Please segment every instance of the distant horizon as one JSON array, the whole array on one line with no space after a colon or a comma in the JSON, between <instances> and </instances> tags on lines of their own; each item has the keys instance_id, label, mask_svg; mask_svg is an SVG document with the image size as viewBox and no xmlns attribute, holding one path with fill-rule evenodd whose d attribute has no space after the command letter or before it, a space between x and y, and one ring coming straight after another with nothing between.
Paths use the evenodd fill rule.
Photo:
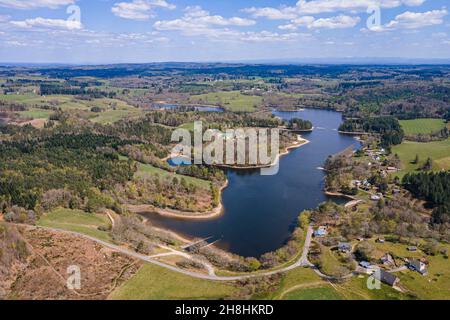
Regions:
<instances>
[{"instance_id":1,"label":"distant horizon","mask_svg":"<svg viewBox=\"0 0 450 320\"><path fill-rule=\"evenodd\" d=\"M391 57L343 57L341 58L303 58L281 59L266 59L244 60L200 60L196 61L182 60L153 61L131 62L105 62L101 63L87 62L79 62L75 63L69 62L22 62L0 61L0 67L11 67L18 66L22 67L45 66L67 66L71 67L82 66L100 66L123 65L169 64L217 64L268 65L309 65L313 64L324 65L371 65L375 66L384 65L450 65L450 58L413 58Z\"/></svg>"}]
</instances>

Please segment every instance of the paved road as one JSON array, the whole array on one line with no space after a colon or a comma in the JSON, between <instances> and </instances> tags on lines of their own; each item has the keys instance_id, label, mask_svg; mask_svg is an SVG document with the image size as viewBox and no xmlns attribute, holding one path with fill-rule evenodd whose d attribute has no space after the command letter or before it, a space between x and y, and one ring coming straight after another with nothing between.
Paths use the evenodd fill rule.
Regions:
<instances>
[{"instance_id":1,"label":"paved road","mask_svg":"<svg viewBox=\"0 0 450 320\"><path fill-rule=\"evenodd\" d=\"M311 264L307 258L312 238L313 230L312 226L309 225L301 257L293 264L283 268L268 272L237 276L217 276L213 270L208 270L210 274L203 274L189 271L172 266L156 260L148 256L144 255L138 253L120 246L109 243L90 236L75 232L58 229L43 227L39 227L35 226L30 228L47 230L53 232L70 234L79 237L95 242L114 251L119 252L133 258L156 265L191 277L208 280L219 281L232 281L243 280L256 277L267 276L283 273L300 267L311 266Z\"/></svg>"},{"instance_id":2,"label":"paved road","mask_svg":"<svg viewBox=\"0 0 450 320\"><path fill-rule=\"evenodd\" d=\"M394 273L403 271L408 270L408 267L406 266L403 266L399 267L395 269L389 271L390 273Z\"/></svg>"}]
</instances>

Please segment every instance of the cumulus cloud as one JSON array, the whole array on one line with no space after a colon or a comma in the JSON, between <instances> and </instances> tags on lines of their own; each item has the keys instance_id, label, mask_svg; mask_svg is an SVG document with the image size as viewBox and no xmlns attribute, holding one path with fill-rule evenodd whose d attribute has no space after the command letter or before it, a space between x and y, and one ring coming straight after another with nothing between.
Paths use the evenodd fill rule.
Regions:
<instances>
[{"instance_id":1,"label":"cumulus cloud","mask_svg":"<svg viewBox=\"0 0 450 320\"><path fill-rule=\"evenodd\" d=\"M59 19L48 19L40 17L35 18L23 20L24 21L10 21L11 24L17 27L22 28L31 28L35 27L42 28L59 29L74 30L78 30L82 29L82 25L80 21L75 21Z\"/></svg>"},{"instance_id":2,"label":"cumulus cloud","mask_svg":"<svg viewBox=\"0 0 450 320\"><path fill-rule=\"evenodd\" d=\"M279 8L267 7L260 8L254 7L249 8L245 8L241 11L251 14L251 16L255 18L259 18L263 17L272 20L286 20L295 19L298 15L296 7L283 7Z\"/></svg>"},{"instance_id":3,"label":"cumulus cloud","mask_svg":"<svg viewBox=\"0 0 450 320\"><path fill-rule=\"evenodd\" d=\"M357 12L366 11L368 8L376 6L382 8L395 8L403 5L410 6L420 6L427 0L311 0L313 1L299 0L295 6L282 6L278 8L268 7L254 7L242 9L243 11L252 15L253 17L258 18L262 17L273 20L291 20L301 15L306 15L347 11L348 12Z\"/></svg>"},{"instance_id":4,"label":"cumulus cloud","mask_svg":"<svg viewBox=\"0 0 450 320\"><path fill-rule=\"evenodd\" d=\"M321 18L317 19L312 16L304 16L294 19L288 24L283 25L279 26L280 29L285 30L295 30L301 27L305 27L309 29L336 29L351 28L356 26L360 21L360 17L356 16L355 17L349 16L342 15L334 17L326 18Z\"/></svg>"},{"instance_id":5,"label":"cumulus cloud","mask_svg":"<svg viewBox=\"0 0 450 320\"><path fill-rule=\"evenodd\" d=\"M175 5L171 4L164 0L134 0L131 2L122 2L114 4L111 10L113 14L117 16L125 19L138 20L147 20L155 16L154 13L154 9L161 8L170 10L174 10L176 7Z\"/></svg>"},{"instance_id":6,"label":"cumulus cloud","mask_svg":"<svg viewBox=\"0 0 450 320\"><path fill-rule=\"evenodd\" d=\"M255 24L255 21L238 17L227 18L217 15L212 15L207 11L198 6L194 6L192 7L187 7L184 14L181 18L173 20L159 21L155 22L154 28L158 30L179 30L185 33L201 33L213 31L212 28L216 27L233 26L250 26Z\"/></svg>"},{"instance_id":7,"label":"cumulus cloud","mask_svg":"<svg viewBox=\"0 0 450 320\"><path fill-rule=\"evenodd\" d=\"M302 40L307 40L311 38L311 34L299 33L281 33L266 31L262 31L258 32L243 32L238 35L237 39L241 41L262 42L288 42Z\"/></svg>"},{"instance_id":8,"label":"cumulus cloud","mask_svg":"<svg viewBox=\"0 0 450 320\"><path fill-rule=\"evenodd\" d=\"M54 9L63 6L67 6L75 3L77 0L0 0L0 7L5 7L17 9L27 9L44 8L49 8Z\"/></svg>"},{"instance_id":9,"label":"cumulus cloud","mask_svg":"<svg viewBox=\"0 0 450 320\"><path fill-rule=\"evenodd\" d=\"M113 50L122 47L132 47L138 49L154 47L157 45L160 47L166 45L170 40L159 33L154 31L150 32L134 33L119 33L103 31L95 31L84 28L82 29L70 30L63 28L53 28L49 29L36 29L37 32L22 32L24 30L10 29L8 33L1 36L0 47L13 46L18 46L19 43L30 48L41 48L45 49L52 48L56 48L60 49L67 48L86 48L86 50L107 49Z\"/></svg>"},{"instance_id":10,"label":"cumulus cloud","mask_svg":"<svg viewBox=\"0 0 450 320\"><path fill-rule=\"evenodd\" d=\"M343 11L363 11L370 7L391 8L395 8L403 5L410 6L419 6L423 4L426 0L361 0L357 1L353 0L316 0L310 1L302 0L297 2L296 6L299 13L304 14L314 14L330 12Z\"/></svg>"},{"instance_id":11,"label":"cumulus cloud","mask_svg":"<svg viewBox=\"0 0 450 320\"><path fill-rule=\"evenodd\" d=\"M373 31L386 31L400 29L417 29L435 25L440 25L444 23L444 17L448 15L448 9L442 9L440 10L435 10L424 12L412 12L408 11L403 13L396 16L395 19L386 24L382 26L371 29Z\"/></svg>"},{"instance_id":12,"label":"cumulus cloud","mask_svg":"<svg viewBox=\"0 0 450 320\"><path fill-rule=\"evenodd\" d=\"M257 42L269 42L292 41L300 39L306 39L311 36L307 34L293 32L289 33L282 33L267 31L244 31L236 29L239 27L253 26L257 23L253 20L236 17L226 18L219 15L211 15L209 11L204 10L199 6L186 7L183 17L178 19L163 21L158 21L154 23L154 29L161 31L179 31L188 36L203 36L214 41L234 41Z\"/></svg>"}]
</instances>

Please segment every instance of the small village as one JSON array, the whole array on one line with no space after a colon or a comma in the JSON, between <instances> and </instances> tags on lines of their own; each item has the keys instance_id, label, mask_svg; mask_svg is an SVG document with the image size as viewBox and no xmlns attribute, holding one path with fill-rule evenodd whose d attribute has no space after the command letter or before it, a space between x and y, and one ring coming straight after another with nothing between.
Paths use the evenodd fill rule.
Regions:
<instances>
[{"instance_id":1,"label":"small village","mask_svg":"<svg viewBox=\"0 0 450 320\"><path fill-rule=\"evenodd\" d=\"M392 203L398 201L407 201L411 198L409 192L402 187L398 174L401 170L401 164L396 154L390 153L376 143L359 139L363 144L362 148L356 151L346 150L330 159L326 169L329 176L338 178L326 180L326 190L330 196L341 196L349 200L341 209L331 205L326 206L321 210L316 210L313 218L314 228L313 248L310 253L310 259L316 267L326 274L332 276L337 280L346 278L350 276L363 277L371 277L400 292L408 292L411 286L404 286L401 279L413 275L418 275L426 281L435 281L434 277L429 277L429 270L432 265L429 258L429 252L423 251L424 242L414 237L401 237L384 233L360 232L356 224L369 223L374 208L383 210L387 203ZM421 203L410 199L412 205L418 208L422 207ZM428 212L424 210L417 213L419 217L426 216Z\"/></svg>"},{"instance_id":2,"label":"small village","mask_svg":"<svg viewBox=\"0 0 450 320\"><path fill-rule=\"evenodd\" d=\"M339 242L329 249L338 256L350 258L354 263L355 269L351 272L355 275L368 275L399 291L405 291L400 282L400 278L395 275L399 272L416 272L425 277L428 275L428 271L429 261L424 257L418 258L421 254L420 250L415 246L408 246L407 251L414 254L410 256L406 256L400 257L388 251L377 249L379 258L371 259L371 261L362 260L358 252L358 243L369 242L382 245L385 244L387 240L381 237L374 239L369 239L359 238L355 241L349 242ZM326 243L329 235L330 227L326 225L322 225L315 228L314 233L314 241L320 243Z\"/></svg>"}]
</instances>

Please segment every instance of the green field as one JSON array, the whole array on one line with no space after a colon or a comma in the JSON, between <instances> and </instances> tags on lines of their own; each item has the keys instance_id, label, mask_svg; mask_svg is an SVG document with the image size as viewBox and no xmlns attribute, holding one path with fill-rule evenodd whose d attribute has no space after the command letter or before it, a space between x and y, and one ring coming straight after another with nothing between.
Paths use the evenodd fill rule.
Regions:
<instances>
[{"instance_id":1,"label":"green field","mask_svg":"<svg viewBox=\"0 0 450 320\"><path fill-rule=\"evenodd\" d=\"M190 123L186 123L179 126L179 128L186 129L192 132L194 131L194 122L188 122Z\"/></svg>"},{"instance_id":2,"label":"green field","mask_svg":"<svg viewBox=\"0 0 450 320\"><path fill-rule=\"evenodd\" d=\"M26 111L19 112L20 116L25 118L40 119L49 119L50 115L54 112L52 111L40 109L32 108Z\"/></svg>"},{"instance_id":3,"label":"green field","mask_svg":"<svg viewBox=\"0 0 450 320\"><path fill-rule=\"evenodd\" d=\"M222 299L227 297L237 290L233 285L226 283L199 279L190 277L155 265L145 264L134 276L111 294L109 299L116 300L161 300L192 299L207 300Z\"/></svg>"},{"instance_id":4,"label":"green field","mask_svg":"<svg viewBox=\"0 0 450 320\"><path fill-rule=\"evenodd\" d=\"M424 143L408 141L404 141L401 145L394 146L392 149L392 154L398 154L402 163L402 170L397 174L401 177L407 173L415 171L422 167L428 158L429 156L433 161L433 170L450 170L450 139L447 140ZM419 157L419 164L412 164L417 154Z\"/></svg>"},{"instance_id":5,"label":"green field","mask_svg":"<svg viewBox=\"0 0 450 320\"><path fill-rule=\"evenodd\" d=\"M261 294L256 295L251 299L267 299L269 300L282 299L284 295L289 292L293 291L299 286L322 286L326 284L312 269L308 268L296 268L285 273L282 278L281 283L277 290L273 292L268 292Z\"/></svg>"},{"instance_id":6,"label":"green field","mask_svg":"<svg viewBox=\"0 0 450 320\"><path fill-rule=\"evenodd\" d=\"M262 97L242 94L240 91L225 91L223 92L211 93L199 95L194 95L190 97L190 101L194 103L205 104L221 105L226 109L232 111L239 112L237 111L245 112L249 112L254 111L256 106L260 105L262 102Z\"/></svg>"},{"instance_id":7,"label":"green field","mask_svg":"<svg viewBox=\"0 0 450 320\"><path fill-rule=\"evenodd\" d=\"M178 179L185 178L186 182L194 185L201 188L209 189L210 185L210 181L200 179L192 177L180 175L161 169L148 164L139 163L138 173L136 173L136 177L144 177L147 175L158 175L164 178L170 178L177 177Z\"/></svg>"},{"instance_id":8,"label":"green field","mask_svg":"<svg viewBox=\"0 0 450 320\"><path fill-rule=\"evenodd\" d=\"M427 300L440 299L450 300L450 261L440 254L433 256L428 256L421 251L411 252L407 250L407 245L399 243L393 243L388 241L382 244L376 242L371 239L371 243L379 249L385 252L389 252L399 257L406 258L420 258L424 257L429 261L428 271L428 275L424 276L416 272L409 271L404 271L397 274L401 280L401 284L411 291L411 293L421 299ZM446 244L441 244L441 247L450 251L450 245Z\"/></svg>"},{"instance_id":9,"label":"green field","mask_svg":"<svg viewBox=\"0 0 450 320\"><path fill-rule=\"evenodd\" d=\"M13 102L19 102L29 106L40 107L38 106L50 105L55 106L63 110L68 109L88 109L84 101L74 99L74 97L69 95L60 95L42 96L35 94L29 93L24 94L18 94L4 95L0 95L0 101Z\"/></svg>"},{"instance_id":10,"label":"green field","mask_svg":"<svg viewBox=\"0 0 450 320\"><path fill-rule=\"evenodd\" d=\"M380 289L370 290L367 285L368 276L358 276L353 278L340 284L333 284L334 288L343 299L350 300L409 300L414 298L406 293L402 293L385 284L382 284Z\"/></svg>"},{"instance_id":11,"label":"green field","mask_svg":"<svg viewBox=\"0 0 450 320\"><path fill-rule=\"evenodd\" d=\"M321 252L320 257L321 265L320 270L324 273L331 276L341 276L349 273L354 268L349 264L345 264L340 261L339 253L337 251L333 251L329 248L321 245Z\"/></svg>"},{"instance_id":12,"label":"green field","mask_svg":"<svg viewBox=\"0 0 450 320\"><path fill-rule=\"evenodd\" d=\"M401 283L420 299L427 300L438 300L436 299L450 300L450 261L441 255L437 255L435 256L427 256L426 258L429 262L428 271L428 275L424 276L416 272L407 271L403 272L398 275L401 279ZM446 244L447 250L449 250L450 246Z\"/></svg>"},{"instance_id":13,"label":"green field","mask_svg":"<svg viewBox=\"0 0 450 320\"><path fill-rule=\"evenodd\" d=\"M26 106L33 107L29 110L20 112L21 116L36 119L48 118L54 112L50 110L39 109L39 107L46 106L50 106L68 112L77 110L89 112L92 107L99 107L105 111L98 113L91 113L91 121L103 124L113 123L122 119L129 117L138 116L144 113L141 110L130 105L125 102L117 99L103 98L89 100L77 99L73 96L67 95L60 95L42 96L35 94L28 93L26 94L22 94L0 95L0 101L24 103Z\"/></svg>"},{"instance_id":14,"label":"green field","mask_svg":"<svg viewBox=\"0 0 450 320\"><path fill-rule=\"evenodd\" d=\"M45 214L38 221L37 225L44 227L52 228L76 232L88 235L103 240L110 242L111 238L108 232L98 230L98 227L105 227L109 228L110 222L106 215L87 213L79 210L63 209L61 208Z\"/></svg>"},{"instance_id":15,"label":"green field","mask_svg":"<svg viewBox=\"0 0 450 320\"><path fill-rule=\"evenodd\" d=\"M406 135L428 134L437 132L445 128L446 124L443 119L417 119L413 120L405 120L399 121Z\"/></svg>"},{"instance_id":16,"label":"green field","mask_svg":"<svg viewBox=\"0 0 450 320\"><path fill-rule=\"evenodd\" d=\"M342 300L342 297L338 294L336 290L331 287L326 286L326 287L309 288L301 289L296 290L285 294L283 299L288 300Z\"/></svg>"},{"instance_id":17,"label":"green field","mask_svg":"<svg viewBox=\"0 0 450 320\"><path fill-rule=\"evenodd\" d=\"M141 115L140 111L136 109L137 110L108 110L99 114L98 116L91 118L91 121L102 124L110 124L119 121L123 119Z\"/></svg>"}]
</instances>

